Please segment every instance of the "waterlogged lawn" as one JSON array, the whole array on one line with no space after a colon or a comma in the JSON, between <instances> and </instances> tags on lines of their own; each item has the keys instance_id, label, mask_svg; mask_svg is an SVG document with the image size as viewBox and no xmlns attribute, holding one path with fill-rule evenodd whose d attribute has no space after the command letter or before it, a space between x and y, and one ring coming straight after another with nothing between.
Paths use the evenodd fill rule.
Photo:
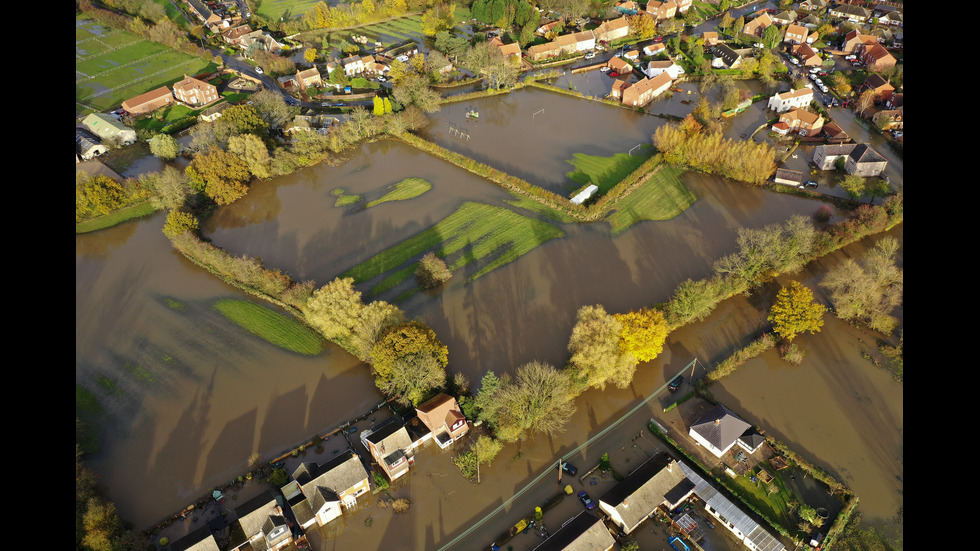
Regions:
<instances>
[{"instance_id":1,"label":"waterlogged lawn","mask_svg":"<svg viewBox=\"0 0 980 551\"><path fill-rule=\"evenodd\" d=\"M379 293L395 287L413 274L418 260L424 253L431 251L445 260L453 272L478 262L483 264L468 280L472 281L493 270L518 258L544 242L564 235L562 231L548 223L523 216L508 209L475 202L466 202L456 211L430 228L358 265L343 273L340 277L352 277L358 284L386 274L385 278L372 289L371 293Z\"/></svg>"},{"instance_id":2,"label":"waterlogged lawn","mask_svg":"<svg viewBox=\"0 0 980 551\"><path fill-rule=\"evenodd\" d=\"M604 194L634 171L654 154L654 150L651 145L646 145L635 154L619 153L610 157L596 156L579 153L573 154L573 160L566 161L576 169L566 174L570 179L582 186L589 184L597 185L599 189L597 194Z\"/></svg>"},{"instance_id":3,"label":"waterlogged lawn","mask_svg":"<svg viewBox=\"0 0 980 551\"><path fill-rule=\"evenodd\" d=\"M229 299L224 299L217 302L212 306L229 320L272 344L281 348L301 354L313 356L320 354L323 350L323 340L307 327L291 318L287 317L267 308L245 300Z\"/></svg>"},{"instance_id":4,"label":"waterlogged lawn","mask_svg":"<svg viewBox=\"0 0 980 551\"><path fill-rule=\"evenodd\" d=\"M678 178L684 171L668 165L663 165L648 181L628 195L616 202L614 210L605 218L612 226L614 235L622 232L638 222L645 220L669 220L689 208L697 199L696 195Z\"/></svg>"},{"instance_id":5,"label":"waterlogged lawn","mask_svg":"<svg viewBox=\"0 0 980 551\"><path fill-rule=\"evenodd\" d=\"M390 201L399 201L411 199L417 197L430 190L432 185L424 179L416 178L408 178L388 187L389 191L379 199L367 203L366 207L369 208Z\"/></svg>"}]
</instances>

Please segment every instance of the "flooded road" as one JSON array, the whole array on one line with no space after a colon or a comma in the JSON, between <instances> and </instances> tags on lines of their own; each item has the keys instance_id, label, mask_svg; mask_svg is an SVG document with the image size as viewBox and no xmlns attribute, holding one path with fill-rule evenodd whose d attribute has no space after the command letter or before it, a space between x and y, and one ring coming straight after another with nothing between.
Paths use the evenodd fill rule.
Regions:
<instances>
[{"instance_id":1,"label":"flooded road","mask_svg":"<svg viewBox=\"0 0 980 551\"><path fill-rule=\"evenodd\" d=\"M320 430L327 430L381 399L367 370L354 358L330 343L318 357L301 356L275 347L227 321L211 307L216 300L230 298L260 302L224 284L178 255L160 230L166 215L159 213L150 218L76 237L76 386L94 395L104 411L94 426L100 437L101 451L88 459L125 519L144 529L191 504L211 487L223 484L247 470L246 461L254 450L268 458Z\"/></svg>"}]
</instances>

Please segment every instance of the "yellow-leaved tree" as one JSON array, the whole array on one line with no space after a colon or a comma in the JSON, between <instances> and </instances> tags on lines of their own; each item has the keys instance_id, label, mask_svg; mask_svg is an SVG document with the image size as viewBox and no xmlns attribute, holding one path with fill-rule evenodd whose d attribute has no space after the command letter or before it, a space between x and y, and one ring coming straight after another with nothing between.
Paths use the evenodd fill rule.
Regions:
<instances>
[{"instance_id":1,"label":"yellow-leaved tree","mask_svg":"<svg viewBox=\"0 0 980 551\"><path fill-rule=\"evenodd\" d=\"M768 319L774 326L774 331L786 340L791 341L798 335L804 332L818 333L823 325L823 315L827 308L815 301L811 290L795 280L778 291L776 300L771 309Z\"/></svg>"},{"instance_id":2,"label":"yellow-leaved tree","mask_svg":"<svg viewBox=\"0 0 980 551\"><path fill-rule=\"evenodd\" d=\"M622 323L621 346L624 350L640 361L651 361L661 353L669 331L667 320L661 311L650 308L643 308L638 311L631 311L625 314L614 314L615 318Z\"/></svg>"}]
</instances>

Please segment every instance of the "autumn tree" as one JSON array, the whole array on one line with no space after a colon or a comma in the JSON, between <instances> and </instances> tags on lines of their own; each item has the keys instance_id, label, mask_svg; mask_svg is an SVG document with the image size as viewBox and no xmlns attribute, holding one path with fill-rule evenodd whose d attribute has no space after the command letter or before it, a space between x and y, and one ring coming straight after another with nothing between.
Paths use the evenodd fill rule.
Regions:
<instances>
[{"instance_id":1,"label":"autumn tree","mask_svg":"<svg viewBox=\"0 0 980 551\"><path fill-rule=\"evenodd\" d=\"M895 259L899 246L898 241L890 236L882 239L858 261L849 258L828 272L821 285L830 291L830 300L836 316L844 320L858 320L867 323L871 328L890 335L898 324L898 319L891 314L902 302L904 283L903 271L897 267Z\"/></svg>"},{"instance_id":2,"label":"autumn tree","mask_svg":"<svg viewBox=\"0 0 980 551\"><path fill-rule=\"evenodd\" d=\"M669 331L668 323L663 313L659 310L648 308L643 308L638 311L631 311L625 314L614 314L615 318L622 324L621 341L620 346L626 352L642 362L651 361L661 353Z\"/></svg>"},{"instance_id":3,"label":"autumn tree","mask_svg":"<svg viewBox=\"0 0 980 551\"><path fill-rule=\"evenodd\" d=\"M170 240L188 231L195 232L199 229L199 223L196 217L185 211L175 209L170 211L166 219L163 229L163 232Z\"/></svg>"},{"instance_id":4,"label":"autumn tree","mask_svg":"<svg viewBox=\"0 0 980 551\"><path fill-rule=\"evenodd\" d=\"M857 174L850 174L845 176L840 183L841 188L845 190L851 199L857 200L864 194L867 184L865 178Z\"/></svg>"},{"instance_id":5,"label":"autumn tree","mask_svg":"<svg viewBox=\"0 0 980 551\"><path fill-rule=\"evenodd\" d=\"M312 64L316 59L318 53L315 48L307 48L304 52L304 58L306 62Z\"/></svg>"},{"instance_id":6,"label":"autumn tree","mask_svg":"<svg viewBox=\"0 0 980 551\"><path fill-rule=\"evenodd\" d=\"M415 321L398 325L388 330L372 349L371 355L375 376L375 382L379 389L389 395L399 395L401 403L417 405L428 398L432 391L445 385L446 379L445 367L448 363L448 348L440 341L432 330L421 323Z\"/></svg>"},{"instance_id":7,"label":"autumn tree","mask_svg":"<svg viewBox=\"0 0 980 551\"><path fill-rule=\"evenodd\" d=\"M228 151L233 154L238 156L241 160L245 162L250 172L257 177L262 178L267 178L271 176L269 165L270 165L270 157L266 146L261 139L253 134L243 134L230 137L228 144Z\"/></svg>"},{"instance_id":8,"label":"autumn tree","mask_svg":"<svg viewBox=\"0 0 980 551\"><path fill-rule=\"evenodd\" d=\"M429 87L427 79L418 75L408 74L401 78L401 82L396 82L393 88L393 97L399 103L406 106L411 104L416 106L426 113L431 113L440 110L441 97L436 91Z\"/></svg>"},{"instance_id":9,"label":"autumn tree","mask_svg":"<svg viewBox=\"0 0 980 551\"><path fill-rule=\"evenodd\" d=\"M253 105L238 105L227 108L223 112L220 121L226 124L230 124L235 134L251 133L261 136L265 136L269 126L265 119L262 117Z\"/></svg>"},{"instance_id":10,"label":"autumn tree","mask_svg":"<svg viewBox=\"0 0 980 551\"><path fill-rule=\"evenodd\" d=\"M552 435L562 431L575 410L570 380L565 373L548 364L535 361L519 367L514 380L501 387L496 394L501 403L497 415L497 438L504 442L513 442L520 438L528 431L537 431Z\"/></svg>"},{"instance_id":11,"label":"autumn tree","mask_svg":"<svg viewBox=\"0 0 980 551\"><path fill-rule=\"evenodd\" d=\"M361 299L361 293L353 288L353 278L337 278L315 291L302 309L306 320L326 338L334 342L349 343L354 329L358 324L365 306Z\"/></svg>"},{"instance_id":12,"label":"autumn tree","mask_svg":"<svg viewBox=\"0 0 980 551\"><path fill-rule=\"evenodd\" d=\"M620 345L623 325L616 317L607 313L601 305L595 306L584 306L579 309L568 347L571 354L568 367L569 377L575 389L580 390L593 387L603 389L607 382L612 382L621 388L627 387L631 381L638 360Z\"/></svg>"},{"instance_id":13,"label":"autumn tree","mask_svg":"<svg viewBox=\"0 0 980 551\"><path fill-rule=\"evenodd\" d=\"M151 153L158 158L165 160L173 160L179 152L180 147L176 139L168 134L157 134L150 139L148 143Z\"/></svg>"},{"instance_id":14,"label":"autumn tree","mask_svg":"<svg viewBox=\"0 0 980 551\"><path fill-rule=\"evenodd\" d=\"M814 334L820 331L823 325L822 317L827 308L815 301L811 290L796 281L792 281L789 285L781 288L771 309L768 319L773 325L775 332L788 341L792 341L797 335L808 331Z\"/></svg>"},{"instance_id":15,"label":"autumn tree","mask_svg":"<svg viewBox=\"0 0 980 551\"><path fill-rule=\"evenodd\" d=\"M629 26L629 31L631 36L635 36L641 40L649 39L655 36L657 32L657 23L653 16L646 12L640 12L635 15L626 15Z\"/></svg>"},{"instance_id":16,"label":"autumn tree","mask_svg":"<svg viewBox=\"0 0 980 551\"><path fill-rule=\"evenodd\" d=\"M151 201L154 206L159 209L174 209L183 206L186 201L190 191L188 184L188 178L185 172L180 170L175 167L168 165L159 172L142 174L139 178L141 183L146 187L153 190Z\"/></svg>"},{"instance_id":17,"label":"autumn tree","mask_svg":"<svg viewBox=\"0 0 980 551\"><path fill-rule=\"evenodd\" d=\"M475 455L479 463L489 464L497 455L503 446L503 443L487 435L480 435L477 439L471 446L471 450Z\"/></svg>"},{"instance_id":18,"label":"autumn tree","mask_svg":"<svg viewBox=\"0 0 980 551\"><path fill-rule=\"evenodd\" d=\"M428 252L421 259L415 272L415 275L419 285L423 289L433 289L443 284L451 279L452 274L444 260L435 255L433 252Z\"/></svg>"},{"instance_id":19,"label":"autumn tree","mask_svg":"<svg viewBox=\"0 0 980 551\"><path fill-rule=\"evenodd\" d=\"M370 361L372 350L382 336L392 328L405 322L404 313L397 307L389 303L380 300L369 303L361 310L359 316L351 330L350 343L356 357L364 361Z\"/></svg>"},{"instance_id":20,"label":"autumn tree","mask_svg":"<svg viewBox=\"0 0 980 551\"><path fill-rule=\"evenodd\" d=\"M235 155L218 148L211 148L206 152L197 154L185 170L192 186L202 191L219 205L225 205L230 204L247 194L247 184L251 174L245 162Z\"/></svg>"}]
</instances>

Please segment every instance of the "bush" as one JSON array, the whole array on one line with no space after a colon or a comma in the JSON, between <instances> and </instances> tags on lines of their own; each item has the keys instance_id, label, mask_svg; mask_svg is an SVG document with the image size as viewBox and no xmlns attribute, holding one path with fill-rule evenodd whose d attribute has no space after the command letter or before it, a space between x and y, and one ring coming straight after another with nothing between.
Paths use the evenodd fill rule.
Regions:
<instances>
[{"instance_id":1,"label":"bush","mask_svg":"<svg viewBox=\"0 0 980 551\"><path fill-rule=\"evenodd\" d=\"M400 498L402 499L395 500L392 507L395 512L400 514L405 513L409 510L410 506L410 501L404 498Z\"/></svg>"},{"instance_id":2,"label":"bush","mask_svg":"<svg viewBox=\"0 0 980 551\"><path fill-rule=\"evenodd\" d=\"M428 252L423 257L419 263L415 273L419 286L423 289L432 289L441 285L451 279L452 274L444 260L438 257L433 252Z\"/></svg>"},{"instance_id":3,"label":"bush","mask_svg":"<svg viewBox=\"0 0 980 551\"><path fill-rule=\"evenodd\" d=\"M184 211L174 209L168 215L162 231L170 240L186 232L197 232L199 225L198 220L191 214Z\"/></svg>"},{"instance_id":4,"label":"bush","mask_svg":"<svg viewBox=\"0 0 980 551\"><path fill-rule=\"evenodd\" d=\"M389 483L386 477L380 473L374 471L373 476L376 487L380 490L387 490L389 487Z\"/></svg>"}]
</instances>

